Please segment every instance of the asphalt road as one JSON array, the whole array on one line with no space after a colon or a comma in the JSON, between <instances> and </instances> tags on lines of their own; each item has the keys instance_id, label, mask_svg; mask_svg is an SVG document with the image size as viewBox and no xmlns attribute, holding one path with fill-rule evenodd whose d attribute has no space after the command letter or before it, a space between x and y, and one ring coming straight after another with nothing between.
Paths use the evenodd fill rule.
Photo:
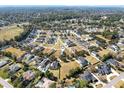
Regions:
<instances>
[{"instance_id":1,"label":"asphalt road","mask_svg":"<svg viewBox=\"0 0 124 93\"><path fill-rule=\"evenodd\" d=\"M0 77L0 84L5 88L13 88L13 86L11 85L6 81Z\"/></svg>"},{"instance_id":2,"label":"asphalt road","mask_svg":"<svg viewBox=\"0 0 124 93\"><path fill-rule=\"evenodd\" d=\"M112 82L110 82L106 85L102 88L112 88L113 84L114 85L122 79L124 79L124 73L123 71L120 75L112 80L110 81Z\"/></svg>"}]
</instances>

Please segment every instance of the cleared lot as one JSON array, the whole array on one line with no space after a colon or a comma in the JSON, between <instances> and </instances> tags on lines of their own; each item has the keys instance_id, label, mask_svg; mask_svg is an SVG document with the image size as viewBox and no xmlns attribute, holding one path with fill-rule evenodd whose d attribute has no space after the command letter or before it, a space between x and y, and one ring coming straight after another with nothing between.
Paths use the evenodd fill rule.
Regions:
<instances>
[{"instance_id":1,"label":"cleared lot","mask_svg":"<svg viewBox=\"0 0 124 93\"><path fill-rule=\"evenodd\" d=\"M17 36L24 31L22 27L17 27L17 25L11 25L13 26L9 26L1 28L0 29L0 41L13 39L16 35Z\"/></svg>"}]
</instances>

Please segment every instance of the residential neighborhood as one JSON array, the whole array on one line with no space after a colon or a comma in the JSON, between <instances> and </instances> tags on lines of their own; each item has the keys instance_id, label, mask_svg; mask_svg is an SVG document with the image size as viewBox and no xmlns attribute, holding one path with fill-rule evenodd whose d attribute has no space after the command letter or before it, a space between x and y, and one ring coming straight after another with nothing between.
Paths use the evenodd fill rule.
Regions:
<instances>
[{"instance_id":1,"label":"residential neighborhood","mask_svg":"<svg viewBox=\"0 0 124 93\"><path fill-rule=\"evenodd\" d=\"M16 35L7 39L8 36L0 38L0 85L5 88L124 88L124 26L124 8L114 8L110 9L105 6L105 11L103 7L98 8L86 7L88 8L83 7L79 8L69 7L52 7L45 8L37 7L33 9L28 6L29 12L26 7L18 7L14 12L12 7L9 12L3 11L5 10L0 9L1 14L0 15L0 34L5 32L2 30L8 28L14 24L14 28L23 29L23 31L18 35ZM12 15L7 17L6 13L9 15Z\"/></svg>"}]
</instances>

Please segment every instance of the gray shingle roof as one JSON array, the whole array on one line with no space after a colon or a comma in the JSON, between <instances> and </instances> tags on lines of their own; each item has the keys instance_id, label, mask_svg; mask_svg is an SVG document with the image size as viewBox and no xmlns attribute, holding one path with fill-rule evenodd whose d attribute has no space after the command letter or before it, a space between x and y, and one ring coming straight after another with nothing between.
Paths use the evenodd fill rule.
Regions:
<instances>
[{"instance_id":1,"label":"gray shingle roof","mask_svg":"<svg viewBox=\"0 0 124 93\"><path fill-rule=\"evenodd\" d=\"M87 66L88 65L88 61L82 57L78 57L78 60L82 66Z\"/></svg>"},{"instance_id":2,"label":"gray shingle roof","mask_svg":"<svg viewBox=\"0 0 124 93\"><path fill-rule=\"evenodd\" d=\"M89 71L85 71L83 75L82 74L81 78L89 82L96 82L97 80Z\"/></svg>"},{"instance_id":3,"label":"gray shingle roof","mask_svg":"<svg viewBox=\"0 0 124 93\"><path fill-rule=\"evenodd\" d=\"M110 66L106 64L101 64L103 65L99 65L98 68L98 73L103 75L108 74L109 74L113 71L111 71L111 67Z\"/></svg>"}]
</instances>

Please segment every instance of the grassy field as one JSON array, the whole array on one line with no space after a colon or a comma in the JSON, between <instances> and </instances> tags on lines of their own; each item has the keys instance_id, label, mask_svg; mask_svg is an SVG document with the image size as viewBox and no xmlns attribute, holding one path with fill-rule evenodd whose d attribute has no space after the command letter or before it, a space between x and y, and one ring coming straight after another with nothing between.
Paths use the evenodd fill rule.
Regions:
<instances>
[{"instance_id":1,"label":"grassy field","mask_svg":"<svg viewBox=\"0 0 124 93\"><path fill-rule=\"evenodd\" d=\"M60 57L61 53L61 50L57 50L54 54L55 57Z\"/></svg>"},{"instance_id":2,"label":"grassy field","mask_svg":"<svg viewBox=\"0 0 124 93\"><path fill-rule=\"evenodd\" d=\"M60 78L61 80L67 76L65 75L68 75L70 70L81 66L75 61L71 61L73 62L66 63L62 62L60 63L61 65L60 74ZM49 70L57 77L59 77L59 70Z\"/></svg>"},{"instance_id":3,"label":"grassy field","mask_svg":"<svg viewBox=\"0 0 124 93\"><path fill-rule=\"evenodd\" d=\"M23 32L23 28L19 27L15 26L17 25L11 25L13 26L9 26L1 28L0 29L0 41L13 39L14 37L19 35L19 34Z\"/></svg>"},{"instance_id":4,"label":"grassy field","mask_svg":"<svg viewBox=\"0 0 124 93\"><path fill-rule=\"evenodd\" d=\"M11 47L6 49L7 52L11 52L13 54L18 58L22 56L25 52L26 51L21 51L20 49L16 49L16 48Z\"/></svg>"}]
</instances>

